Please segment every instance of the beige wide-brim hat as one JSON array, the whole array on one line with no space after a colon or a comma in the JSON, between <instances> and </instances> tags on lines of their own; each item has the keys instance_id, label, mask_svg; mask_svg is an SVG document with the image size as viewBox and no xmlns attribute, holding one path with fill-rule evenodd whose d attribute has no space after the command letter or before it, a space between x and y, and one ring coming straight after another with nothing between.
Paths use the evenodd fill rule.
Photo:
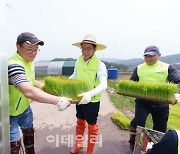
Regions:
<instances>
[{"instance_id":1,"label":"beige wide-brim hat","mask_svg":"<svg viewBox=\"0 0 180 154\"><path fill-rule=\"evenodd\" d=\"M85 35L82 41L82 42L73 43L72 45L76 46L77 47L81 48L81 44L84 43L88 43L96 45L96 50L103 50L107 48L105 45L100 44L96 43L96 39L93 35L89 34Z\"/></svg>"}]
</instances>

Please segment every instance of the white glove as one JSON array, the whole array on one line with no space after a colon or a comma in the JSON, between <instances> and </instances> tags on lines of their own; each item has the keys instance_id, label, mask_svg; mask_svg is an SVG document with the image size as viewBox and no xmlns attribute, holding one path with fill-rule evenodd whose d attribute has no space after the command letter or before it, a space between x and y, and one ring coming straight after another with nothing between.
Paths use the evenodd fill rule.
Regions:
<instances>
[{"instance_id":1,"label":"white glove","mask_svg":"<svg viewBox=\"0 0 180 154\"><path fill-rule=\"evenodd\" d=\"M147 151L152 148L154 143L152 142L148 142L147 144L146 151Z\"/></svg>"},{"instance_id":2,"label":"white glove","mask_svg":"<svg viewBox=\"0 0 180 154\"><path fill-rule=\"evenodd\" d=\"M88 104L90 101L92 96L90 92L84 92L86 93L79 94L78 97L81 98L82 98L80 102L78 103L81 104Z\"/></svg>"},{"instance_id":3,"label":"white glove","mask_svg":"<svg viewBox=\"0 0 180 154\"><path fill-rule=\"evenodd\" d=\"M175 97L176 103L180 104L180 94L179 93L175 93Z\"/></svg>"},{"instance_id":4,"label":"white glove","mask_svg":"<svg viewBox=\"0 0 180 154\"><path fill-rule=\"evenodd\" d=\"M66 97L59 97L60 99L58 103L56 104L61 112L62 110L66 109L69 105L70 107L71 102L70 104L70 99Z\"/></svg>"}]
</instances>

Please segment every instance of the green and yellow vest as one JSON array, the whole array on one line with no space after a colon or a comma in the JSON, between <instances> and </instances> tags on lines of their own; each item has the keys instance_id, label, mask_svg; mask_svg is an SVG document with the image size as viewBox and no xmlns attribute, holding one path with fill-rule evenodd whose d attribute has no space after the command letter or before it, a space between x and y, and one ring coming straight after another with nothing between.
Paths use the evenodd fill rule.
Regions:
<instances>
[{"instance_id":1,"label":"green and yellow vest","mask_svg":"<svg viewBox=\"0 0 180 154\"><path fill-rule=\"evenodd\" d=\"M26 98L22 92L16 87L14 85L10 85L9 83L9 102L10 116L17 116L21 114L26 110L29 105L31 101L30 99ZM8 65L14 64L18 64L25 68L25 74L28 79L31 83L33 85L35 80L34 63L32 62L28 62L24 61L24 60L17 52L15 55L8 59Z\"/></svg>"},{"instance_id":2,"label":"green and yellow vest","mask_svg":"<svg viewBox=\"0 0 180 154\"><path fill-rule=\"evenodd\" d=\"M88 86L88 91L92 90L93 89L98 86L100 82L98 78L97 77L97 73L99 65L101 61L97 58L95 54L94 54L92 58L88 61L87 65L85 65L85 62L83 56L80 56L79 60L78 58L77 67L77 78L78 80L82 80L86 82ZM93 97L92 96L91 102L96 102L100 101L100 94L97 95Z\"/></svg>"},{"instance_id":3,"label":"green and yellow vest","mask_svg":"<svg viewBox=\"0 0 180 154\"><path fill-rule=\"evenodd\" d=\"M148 82L169 82L167 81L168 73L169 64L164 63L160 61L157 61L156 63L152 65L148 65L145 63L138 65L137 69L137 73L139 78L139 81Z\"/></svg>"}]
</instances>

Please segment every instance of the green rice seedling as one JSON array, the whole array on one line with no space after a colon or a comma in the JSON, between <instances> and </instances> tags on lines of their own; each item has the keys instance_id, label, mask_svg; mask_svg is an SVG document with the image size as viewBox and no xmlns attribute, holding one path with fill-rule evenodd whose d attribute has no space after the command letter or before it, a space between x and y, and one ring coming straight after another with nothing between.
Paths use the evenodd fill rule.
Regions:
<instances>
[{"instance_id":1,"label":"green rice seedling","mask_svg":"<svg viewBox=\"0 0 180 154\"><path fill-rule=\"evenodd\" d=\"M170 83L152 82L139 82L128 80L122 80L124 81L120 81L118 85L118 93L124 95L135 97L137 97L141 98L154 100L158 102L171 103L173 104L174 100L175 102L174 94L178 91L178 87L176 84Z\"/></svg>"},{"instance_id":2,"label":"green rice seedling","mask_svg":"<svg viewBox=\"0 0 180 154\"><path fill-rule=\"evenodd\" d=\"M54 95L59 96L64 96L72 98L76 98L78 94L82 93L87 91L87 86L85 82L80 80L69 79L68 77L62 76L49 76L45 78L45 85L43 89L45 91Z\"/></svg>"},{"instance_id":3,"label":"green rice seedling","mask_svg":"<svg viewBox=\"0 0 180 154\"><path fill-rule=\"evenodd\" d=\"M130 121L126 116L119 112L118 113L114 113L112 117L111 117L114 122L121 128L125 130L129 130L130 126Z\"/></svg>"}]
</instances>

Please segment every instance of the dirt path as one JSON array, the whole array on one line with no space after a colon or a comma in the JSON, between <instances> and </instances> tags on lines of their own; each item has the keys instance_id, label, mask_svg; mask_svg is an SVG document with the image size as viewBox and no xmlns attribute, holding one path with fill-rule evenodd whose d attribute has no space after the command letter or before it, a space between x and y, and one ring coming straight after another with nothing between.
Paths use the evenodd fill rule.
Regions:
<instances>
[{"instance_id":1,"label":"dirt path","mask_svg":"<svg viewBox=\"0 0 180 154\"><path fill-rule=\"evenodd\" d=\"M75 129L76 119L75 115L76 113L75 109L75 105L71 105L68 109L59 112L56 106L51 105L47 105L33 102L31 105L34 113L34 126L36 131L35 134L35 148L37 154L69 154L71 148L75 142ZM95 154L130 154L129 148L128 139L129 134L127 131L123 131L112 122L111 119L113 112L118 112L118 111L111 102L108 93L104 92L102 95L101 106L99 114L98 122L99 126L99 139L95 146L95 151L94 149ZM79 154L86 154L86 148L82 148L84 149ZM85 140L87 140L87 130L86 128L85 136Z\"/></svg>"}]
</instances>

